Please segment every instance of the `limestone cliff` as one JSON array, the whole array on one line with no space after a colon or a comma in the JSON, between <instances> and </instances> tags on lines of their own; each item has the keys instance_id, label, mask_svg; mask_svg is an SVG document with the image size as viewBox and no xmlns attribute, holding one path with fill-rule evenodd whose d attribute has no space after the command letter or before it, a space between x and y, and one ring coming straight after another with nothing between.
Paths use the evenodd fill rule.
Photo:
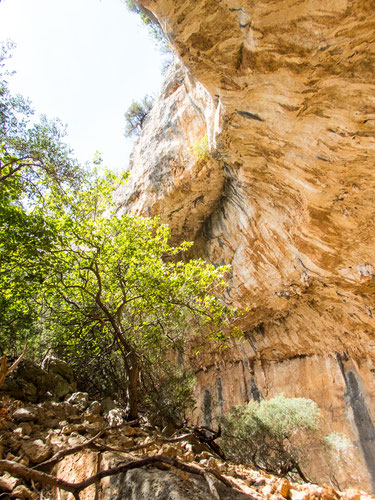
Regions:
<instances>
[{"instance_id":1,"label":"limestone cliff","mask_svg":"<svg viewBox=\"0 0 375 500\"><path fill-rule=\"evenodd\" d=\"M195 253L213 262L231 264L232 272L226 300L236 306L250 308L243 322L245 340L220 353L207 350L194 360L199 382L200 419L209 424L219 412L237 403L278 394L311 397L322 407L330 430L347 432L357 447L361 470L360 477L345 480L375 490L375 318L375 230L375 82L375 12L373 2L366 0L144 0L140 2L157 16L181 62L170 71L166 83L131 157L131 182L119 196L119 204L143 214L158 214L171 225L176 239L195 239ZM202 151L206 135L208 148Z\"/></svg>"}]
</instances>

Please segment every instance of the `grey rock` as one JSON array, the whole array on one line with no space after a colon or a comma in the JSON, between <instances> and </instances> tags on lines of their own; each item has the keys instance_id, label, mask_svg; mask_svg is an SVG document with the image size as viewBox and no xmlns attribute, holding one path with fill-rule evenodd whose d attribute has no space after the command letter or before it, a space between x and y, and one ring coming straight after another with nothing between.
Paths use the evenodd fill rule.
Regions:
<instances>
[{"instance_id":1,"label":"grey rock","mask_svg":"<svg viewBox=\"0 0 375 500\"><path fill-rule=\"evenodd\" d=\"M20 364L16 372L17 382L21 379L32 384L36 387L38 395L44 395L50 390L51 382L51 378L48 373L41 368L35 363L29 360L23 360Z\"/></svg>"},{"instance_id":2,"label":"grey rock","mask_svg":"<svg viewBox=\"0 0 375 500\"><path fill-rule=\"evenodd\" d=\"M87 408L89 405L88 397L88 393L81 392L78 392L74 393L68 398L66 402L72 405L78 405L81 407Z\"/></svg>"},{"instance_id":3,"label":"grey rock","mask_svg":"<svg viewBox=\"0 0 375 500\"><path fill-rule=\"evenodd\" d=\"M77 390L72 369L64 362L53 358L48 366L49 371L45 370L32 361L28 360L23 360L15 371L6 379L0 391L14 398L35 403L48 400L52 398L62 399L63 397Z\"/></svg>"},{"instance_id":4,"label":"grey rock","mask_svg":"<svg viewBox=\"0 0 375 500\"><path fill-rule=\"evenodd\" d=\"M22 392L22 399L29 401L33 403L37 402L38 400L38 391L36 386L31 382L21 378L17 380L17 382Z\"/></svg>"},{"instance_id":5,"label":"grey rock","mask_svg":"<svg viewBox=\"0 0 375 500\"><path fill-rule=\"evenodd\" d=\"M13 413L12 418L17 422L27 422L36 421L38 418L38 412L33 408L19 408Z\"/></svg>"},{"instance_id":6,"label":"grey rock","mask_svg":"<svg viewBox=\"0 0 375 500\"><path fill-rule=\"evenodd\" d=\"M124 498L128 500L150 499L155 500L189 500L193 499L206 500L212 500L213 496L209 489L207 482L203 478L189 474L189 480L184 479L173 472L161 470L154 468L152 469L138 469L129 471L125 474L113 477L109 485L103 492L103 498L111 498L111 500L120 500ZM215 486L221 500L248 500L249 496L224 486L221 482L214 480Z\"/></svg>"},{"instance_id":7,"label":"grey rock","mask_svg":"<svg viewBox=\"0 0 375 500\"><path fill-rule=\"evenodd\" d=\"M52 389L54 394L56 398L61 399L65 396L75 391L76 389L76 385L74 382L70 382L65 379L61 376L57 374L52 376L54 377L51 380L53 381Z\"/></svg>"},{"instance_id":8,"label":"grey rock","mask_svg":"<svg viewBox=\"0 0 375 500\"><path fill-rule=\"evenodd\" d=\"M3 383L0 389L1 393L5 393L15 399L19 400L23 399L23 392L21 388L12 377L7 377Z\"/></svg>"}]
</instances>

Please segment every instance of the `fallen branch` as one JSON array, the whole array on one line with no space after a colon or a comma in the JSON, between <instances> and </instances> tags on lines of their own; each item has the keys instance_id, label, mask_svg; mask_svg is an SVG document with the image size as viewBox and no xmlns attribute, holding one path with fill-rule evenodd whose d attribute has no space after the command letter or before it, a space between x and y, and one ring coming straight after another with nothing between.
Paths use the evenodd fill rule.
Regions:
<instances>
[{"instance_id":1,"label":"fallen branch","mask_svg":"<svg viewBox=\"0 0 375 500\"><path fill-rule=\"evenodd\" d=\"M43 484L59 488L72 493L76 496L76 485L54 477L50 475L24 466L16 462L11 461L7 460L0 460L0 473L8 472L14 476L24 478L22 479L37 481Z\"/></svg>"},{"instance_id":2,"label":"fallen branch","mask_svg":"<svg viewBox=\"0 0 375 500\"><path fill-rule=\"evenodd\" d=\"M165 463L188 473L198 475L202 477L207 481L207 471L199 467L185 464L179 460L161 455L158 455L134 461L133 462L102 471L87 479L78 483L71 483L42 472L24 466L16 462L5 460L0 460L0 472L8 472L15 476L28 480L37 481L44 484L64 490L73 494L76 500L79 500L79 496L80 492L95 483L106 477L124 473L130 470L159 463ZM209 473L212 474L227 487L238 490L237 486L230 481L219 474L218 472L210 470ZM210 491L214 491L209 482ZM248 495L250 499L255 500L251 495Z\"/></svg>"}]
</instances>

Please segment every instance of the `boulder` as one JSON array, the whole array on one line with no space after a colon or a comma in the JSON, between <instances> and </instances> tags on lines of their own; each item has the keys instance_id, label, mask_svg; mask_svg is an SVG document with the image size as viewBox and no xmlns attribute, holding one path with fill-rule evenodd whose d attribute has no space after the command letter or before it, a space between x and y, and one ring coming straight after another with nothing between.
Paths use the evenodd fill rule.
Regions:
<instances>
[{"instance_id":1,"label":"boulder","mask_svg":"<svg viewBox=\"0 0 375 500\"><path fill-rule=\"evenodd\" d=\"M36 386L31 382L27 380L21 379L23 378L17 378L17 383L19 387L22 392L22 399L29 402L36 403L38 400L38 390Z\"/></svg>"},{"instance_id":2,"label":"boulder","mask_svg":"<svg viewBox=\"0 0 375 500\"><path fill-rule=\"evenodd\" d=\"M49 356L43 361L42 368L48 373L53 375L57 375L66 381L72 384L74 383L74 374L73 370L68 363L55 357Z\"/></svg>"},{"instance_id":3,"label":"boulder","mask_svg":"<svg viewBox=\"0 0 375 500\"><path fill-rule=\"evenodd\" d=\"M61 399L67 395L77 390L76 384L74 382L70 382L65 379L61 376L57 374L55 375L51 375L52 389L54 395L57 399Z\"/></svg>"},{"instance_id":4,"label":"boulder","mask_svg":"<svg viewBox=\"0 0 375 500\"><path fill-rule=\"evenodd\" d=\"M74 380L74 374L73 370L68 363L57 358L50 356L43 361L42 368L51 376L52 388L54 395L59 399L77 390L76 384Z\"/></svg>"},{"instance_id":5,"label":"boulder","mask_svg":"<svg viewBox=\"0 0 375 500\"><path fill-rule=\"evenodd\" d=\"M27 440L22 443L22 449L29 459L31 463L37 464L42 462L48 459L52 455L52 451L50 447L40 439L34 440Z\"/></svg>"}]
</instances>

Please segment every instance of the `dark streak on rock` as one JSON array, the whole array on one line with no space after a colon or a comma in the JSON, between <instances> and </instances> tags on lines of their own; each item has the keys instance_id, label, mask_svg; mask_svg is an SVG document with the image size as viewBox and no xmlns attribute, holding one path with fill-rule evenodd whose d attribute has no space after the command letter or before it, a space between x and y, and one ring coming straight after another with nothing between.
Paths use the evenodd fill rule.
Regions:
<instances>
[{"instance_id":1,"label":"dark streak on rock","mask_svg":"<svg viewBox=\"0 0 375 500\"><path fill-rule=\"evenodd\" d=\"M336 356L341 371L346 384L347 389L344 397L347 405L350 406L353 413L354 421L358 434L360 445L370 478L373 492L375 491L375 428L370 416L366 402L363 394L361 388L359 376L350 369L346 370L344 362L345 358L337 352Z\"/></svg>"},{"instance_id":2,"label":"dark streak on rock","mask_svg":"<svg viewBox=\"0 0 375 500\"><path fill-rule=\"evenodd\" d=\"M238 115L239 115L245 118L254 120L262 122L264 122L264 121L261 117L257 115L247 111L237 110Z\"/></svg>"},{"instance_id":3,"label":"dark streak on rock","mask_svg":"<svg viewBox=\"0 0 375 500\"><path fill-rule=\"evenodd\" d=\"M211 393L207 388L204 393L203 404L203 425L204 425L211 428L212 424L212 397Z\"/></svg>"},{"instance_id":4,"label":"dark streak on rock","mask_svg":"<svg viewBox=\"0 0 375 500\"><path fill-rule=\"evenodd\" d=\"M265 335L265 328L264 323L260 323L254 330L255 333L258 333L262 335L263 338Z\"/></svg>"},{"instance_id":5,"label":"dark streak on rock","mask_svg":"<svg viewBox=\"0 0 375 500\"><path fill-rule=\"evenodd\" d=\"M245 332L247 333L245 335L247 339L255 354L257 354L257 351L255 343L255 339L253 335L249 333Z\"/></svg>"},{"instance_id":6,"label":"dark streak on rock","mask_svg":"<svg viewBox=\"0 0 375 500\"><path fill-rule=\"evenodd\" d=\"M222 387L222 382L221 377L218 377L216 381L217 390L218 398L218 402L222 413L223 411L224 413L224 401Z\"/></svg>"},{"instance_id":7,"label":"dark streak on rock","mask_svg":"<svg viewBox=\"0 0 375 500\"><path fill-rule=\"evenodd\" d=\"M303 359L311 356L307 355L308 354L297 354L292 356L291 356L287 358L288 361L296 359Z\"/></svg>"},{"instance_id":8,"label":"dark streak on rock","mask_svg":"<svg viewBox=\"0 0 375 500\"><path fill-rule=\"evenodd\" d=\"M240 70L242 65L243 59L243 51L244 47L243 42L240 47L237 61L236 68L238 70ZM241 25L240 26L241 28Z\"/></svg>"},{"instance_id":9,"label":"dark streak on rock","mask_svg":"<svg viewBox=\"0 0 375 500\"><path fill-rule=\"evenodd\" d=\"M260 402L263 397L261 392L258 388L257 386L254 378L252 378L251 381L250 389L252 397L253 397L254 401Z\"/></svg>"},{"instance_id":10,"label":"dark streak on rock","mask_svg":"<svg viewBox=\"0 0 375 500\"><path fill-rule=\"evenodd\" d=\"M203 194L199 196L193 201L194 207L196 207L198 202L201 203L202 201L202 204L204 200L204 196Z\"/></svg>"},{"instance_id":11,"label":"dark streak on rock","mask_svg":"<svg viewBox=\"0 0 375 500\"><path fill-rule=\"evenodd\" d=\"M313 273L321 277L322 276L318 273L314 271L307 267L299 257L297 257L297 260L304 269Z\"/></svg>"}]
</instances>

